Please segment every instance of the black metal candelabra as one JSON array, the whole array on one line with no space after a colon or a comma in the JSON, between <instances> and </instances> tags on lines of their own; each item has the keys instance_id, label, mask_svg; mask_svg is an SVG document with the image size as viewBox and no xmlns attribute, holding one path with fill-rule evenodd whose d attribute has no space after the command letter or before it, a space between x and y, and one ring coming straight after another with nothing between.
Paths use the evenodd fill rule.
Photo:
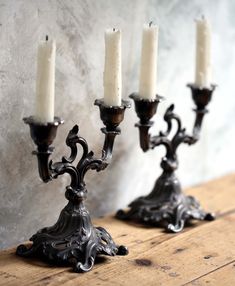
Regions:
<instances>
[{"instance_id":1,"label":"black metal candelabra","mask_svg":"<svg viewBox=\"0 0 235 286\"><path fill-rule=\"evenodd\" d=\"M120 134L120 130L118 126L124 118L124 113L125 109L130 107L129 102L123 100L121 106L106 106L102 100L96 100L94 104L99 106L101 119L106 127L100 130L105 134L105 139L101 158L96 158L91 150L89 152L87 143L85 139L78 135L79 128L76 124L69 132L66 141L67 146L71 149L71 153L69 157L64 156L60 162L53 163L49 158L52 153L54 148L50 146L55 138L58 126L64 122L56 116L53 123L40 124L32 117L24 118L24 123L29 124L31 136L38 149L32 153L37 155L39 174L41 178L45 183L66 173L70 174L71 180L70 185L66 187L65 196L69 202L61 212L57 222L53 226L44 228L40 230L29 239L34 243L29 247L22 245L18 246L17 251L18 255L26 257L34 255L44 258L55 264L71 264L76 272L85 272L91 270L94 264L97 255L102 254L111 256L128 254L128 249L124 246L117 246L112 239L109 233L103 227L94 227L91 221L89 213L83 202L87 194L86 185L84 181L84 177L87 171L91 169L98 172L105 169L108 165L112 157L113 146L116 135ZM77 156L77 144L81 145L83 153L76 167L72 164Z\"/></svg>"},{"instance_id":2,"label":"black metal candelabra","mask_svg":"<svg viewBox=\"0 0 235 286\"><path fill-rule=\"evenodd\" d=\"M196 109L194 109L196 116L192 135L188 135L182 126L180 117L174 111L174 105L172 105L165 111L164 119L167 124L167 131L161 132L156 136L151 136L148 131L153 124L150 120L156 112L161 97L157 96L152 100L143 99L136 93L129 96L134 100L136 113L140 120L136 125L139 129L140 141L140 146L144 152L157 146L164 145L166 149L166 153L161 162L161 167L163 171L161 175L157 180L153 189L149 195L140 197L133 201L129 206L129 211L119 210L116 215L117 218L127 220L138 220L145 223L155 225L162 225L168 230L174 232L178 232L183 229L186 222L192 219L203 220L214 220L214 215L206 212L201 208L199 203L194 197L183 194L179 181L174 172L178 167L178 161L176 151L180 144L185 143L189 145L196 143L199 139L200 132L204 115L209 111L205 108L211 99L215 86L214 84L209 88L199 88L193 84L189 84L192 94L192 98L196 105ZM175 120L177 124L177 130L171 140L168 136L172 129L172 123Z\"/></svg>"}]
</instances>

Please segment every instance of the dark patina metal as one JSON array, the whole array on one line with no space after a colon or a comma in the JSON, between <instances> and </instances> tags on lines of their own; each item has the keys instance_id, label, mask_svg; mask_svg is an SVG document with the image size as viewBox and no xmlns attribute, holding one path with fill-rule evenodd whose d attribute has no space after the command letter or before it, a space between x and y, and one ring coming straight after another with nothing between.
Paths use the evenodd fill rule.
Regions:
<instances>
[{"instance_id":1,"label":"dark patina metal","mask_svg":"<svg viewBox=\"0 0 235 286\"><path fill-rule=\"evenodd\" d=\"M31 136L38 148L32 153L37 155L39 172L41 178L45 183L66 173L70 174L71 180L70 185L66 187L66 191L65 196L69 202L62 211L55 225L41 229L29 239L34 243L29 247L22 245L18 246L16 254L26 257L34 255L44 258L56 264L72 264L75 272L85 272L91 270L94 264L97 255L102 254L111 256L128 254L128 249L124 246L117 246L112 239L109 233L103 227L94 227L91 221L89 213L83 202L86 197L87 193L86 185L84 179L86 172L91 169L98 172L105 169L111 161L113 146L116 135L120 134L120 130L118 126L124 118L124 113L125 109L131 107L128 101L122 101L121 107L113 107L105 106L102 100L96 100L95 104L99 106L100 110L100 116L106 127L101 129L105 135L105 139L101 158L96 158L91 150L89 151L86 140L78 135L79 127L76 125L70 130L66 139L66 144L70 148L71 152L69 157L62 157L60 162L52 162L49 158L54 148L50 146L56 136L58 126L64 122L56 116L54 122L45 124L40 124L35 121L33 117L25 118L24 123L29 124ZM76 166L72 164L77 156L77 144L80 144L83 150L82 156Z\"/></svg>"},{"instance_id":2,"label":"dark patina metal","mask_svg":"<svg viewBox=\"0 0 235 286\"><path fill-rule=\"evenodd\" d=\"M139 128L140 140L140 146L144 152L157 146L164 145L166 149L166 153L161 162L161 167L164 171L157 180L153 189L150 194L144 197L140 197L135 200L129 205L130 209L127 211L119 210L116 215L117 218L127 220L138 220L148 224L157 225L162 225L168 230L174 232L178 232L182 230L186 222L192 219L203 220L214 220L214 215L206 212L201 208L199 203L194 197L183 194L180 183L174 172L178 167L178 161L176 151L180 144L185 143L189 145L196 143L199 139L200 132L203 118L207 111L206 106L211 99L215 86L213 85L209 88L199 88L194 85L188 85L192 92L192 96L196 106L195 110L196 116L192 135L188 135L182 126L181 121L178 115L174 113L174 105L172 105L165 111L164 119L167 124L167 131L161 132L156 136L149 135L149 128L154 124L150 120L156 112L159 101L159 96L156 96L156 99L147 101L139 98L137 94L132 94L130 97L135 101L135 110L141 121L135 125ZM177 129L173 137L169 140L169 134L171 133L173 120L177 125Z\"/></svg>"}]
</instances>

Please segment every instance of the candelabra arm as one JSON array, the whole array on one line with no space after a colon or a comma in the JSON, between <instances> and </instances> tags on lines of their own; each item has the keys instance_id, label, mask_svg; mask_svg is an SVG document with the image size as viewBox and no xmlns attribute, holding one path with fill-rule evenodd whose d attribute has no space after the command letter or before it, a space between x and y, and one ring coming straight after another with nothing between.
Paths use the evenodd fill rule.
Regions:
<instances>
[{"instance_id":1,"label":"candelabra arm","mask_svg":"<svg viewBox=\"0 0 235 286\"><path fill-rule=\"evenodd\" d=\"M183 142L188 144L191 145L197 142L200 138L200 134L203 120L205 115L208 111L206 107L210 101L214 90L215 90L216 86L217 85L210 85L212 86L206 88L202 88L198 87L193 84L188 84L187 86L191 89L192 97L196 107L194 110L196 114L195 120L193 128L192 135L185 135L184 141Z\"/></svg>"},{"instance_id":2,"label":"candelabra arm","mask_svg":"<svg viewBox=\"0 0 235 286\"><path fill-rule=\"evenodd\" d=\"M193 129L193 136L191 136L195 138L195 142L198 141L200 137L200 133L203 119L205 114L208 112L207 109L201 110L197 110L199 109L195 110L196 114L196 117Z\"/></svg>"},{"instance_id":3,"label":"candelabra arm","mask_svg":"<svg viewBox=\"0 0 235 286\"><path fill-rule=\"evenodd\" d=\"M49 147L47 151L42 151L36 150L38 151L33 151L32 154L37 156L38 168L39 175L41 179L44 183L46 183L52 180L52 176L51 171L49 167L49 158L53 151L53 147L50 148Z\"/></svg>"},{"instance_id":4,"label":"candelabra arm","mask_svg":"<svg viewBox=\"0 0 235 286\"><path fill-rule=\"evenodd\" d=\"M200 136L201 128L204 116L208 111L206 109L202 110L195 109L196 115L195 122L193 128L192 135L185 135L183 139L183 142L186 143L190 145L195 144L200 138Z\"/></svg>"},{"instance_id":5,"label":"candelabra arm","mask_svg":"<svg viewBox=\"0 0 235 286\"><path fill-rule=\"evenodd\" d=\"M125 109L130 107L130 102L123 100L121 106L106 106L103 100L96 100L95 105L99 106L100 112L100 116L105 126L104 128L101 128L101 130L105 135L104 143L102 151L102 157L97 159L92 151L86 154L85 158L80 160L78 164L77 169L79 169L80 176L82 181L86 173L89 169L95 170L98 172L104 170L108 166L111 161L113 148L115 137L121 133L119 125L122 121L124 117L124 113Z\"/></svg>"},{"instance_id":6,"label":"candelabra arm","mask_svg":"<svg viewBox=\"0 0 235 286\"><path fill-rule=\"evenodd\" d=\"M107 131L106 127L101 129L101 130L105 135L104 145L103 146L101 158L96 158L94 155L93 151L87 152L86 156L80 160L77 166L77 170L79 170L79 176L81 181L83 181L85 175L88 170L95 170L98 172L103 170L110 164L112 157L112 153L114 142L116 135L120 134L120 131Z\"/></svg>"},{"instance_id":7,"label":"candelabra arm","mask_svg":"<svg viewBox=\"0 0 235 286\"><path fill-rule=\"evenodd\" d=\"M120 134L120 129L118 129L115 131L107 131L107 128L102 128L101 130L105 135L105 139L102 151L102 161L107 162L105 163L109 164L112 158L113 147L116 136Z\"/></svg>"},{"instance_id":8,"label":"candelabra arm","mask_svg":"<svg viewBox=\"0 0 235 286\"><path fill-rule=\"evenodd\" d=\"M143 125L141 122L140 122L134 125L139 128L139 140L141 149L145 152L146 152L150 149L153 148L151 140L151 136L149 132L149 130L153 124L153 122L151 121Z\"/></svg>"}]
</instances>

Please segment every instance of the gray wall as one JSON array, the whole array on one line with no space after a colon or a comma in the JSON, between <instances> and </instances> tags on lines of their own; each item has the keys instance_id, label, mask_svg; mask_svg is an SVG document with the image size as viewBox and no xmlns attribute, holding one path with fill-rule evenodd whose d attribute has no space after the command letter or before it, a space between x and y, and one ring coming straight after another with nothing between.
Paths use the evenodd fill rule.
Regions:
<instances>
[{"instance_id":1,"label":"gray wall","mask_svg":"<svg viewBox=\"0 0 235 286\"><path fill-rule=\"evenodd\" d=\"M194 50L195 42L194 19L203 12L211 22L213 33L213 53L214 80L219 86L209 107L211 112L206 118L200 142L192 147L182 146L179 151L180 167L178 173L184 187L200 183L235 170L234 134L235 104L235 32L234 25L235 1L217 0L172 1L154 0L117 0L36 1L30 0L0 0L0 191L0 246L4 248L23 241L40 228L54 223L58 216L60 210L65 204L64 189L69 179L65 176L45 185L38 178L36 159L30 154L34 147L29 135L28 126L23 125L22 118L33 113L35 92L36 51L38 43L46 34L57 39L56 77L56 114L63 117L66 123L60 128L55 142L56 150L53 156L55 160L68 152L64 140L69 129L77 122L80 126L80 131L98 156L103 143L103 136L99 130L102 125L99 119L98 108L92 105L95 99L103 95L102 78L104 59L104 29L108 27L117 27L123 30L123 96L127 97L130 93L137 90L140 58L141 30L144 22L153 20L160 25L158 75L158 93L166 97L166 101L160 105L156 121L155 132L164 126L162 116L165 109L173 101L176 105L176 111L182 116L185 126L191 130L194 115L191 109L193 105L189 91L185 85L194 80ZM144 154L139 147L137 129L133 128L137 119L133 109L126 113L125 121L122 125L122 135L117 138L114 150L114 156L111 166L103 173L90 172L87 176L87 184L89 192L87 203L92 215L99 215L115 211L118 207L123 207L138 195L148 193L153 185L156 176L160 174L159 161L164 152L162 147Z\"/></svg>"}]
</instances>

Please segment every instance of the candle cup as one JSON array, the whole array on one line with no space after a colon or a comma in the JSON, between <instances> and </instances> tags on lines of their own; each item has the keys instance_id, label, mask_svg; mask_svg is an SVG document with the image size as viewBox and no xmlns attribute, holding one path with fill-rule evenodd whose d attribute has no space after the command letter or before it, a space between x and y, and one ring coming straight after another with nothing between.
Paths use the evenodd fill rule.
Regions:
<instances>
[{"instance_id":1,"label":"candle cup","mask_svg":"<svg viewBox=\"0 0 235 286\"><path fill-rule=\"evenodd\" d=\"M140 139L140 146L145 153L150 147L149 136L148 132L150 128L153 124L153 123L154 122L149 120L156 114L158 105L163 98L157 94L155 99L144 99L140 97L138 93L134 93L129 96L129 97L134 100L136 114L140 120L139 122L134 125L139 128L140 132L139 131L140 136L139 141Z\"/></svg>"},{"instance_id":2,"label":"candle cup","mask_svg":"<svg viewBox=\"0 0 235 286\"><path fill-rule=\"evenodd\" d=\"M183 229L186 222L193 219L200 220L207 220L209 221L214 219L214 215L206 212L201 208L199 203L194 197L185 195L182 191L180 183L174 171L178 168L177 148L183 143L191 145L198 142L203 118L207 111L205 108L212 96L215 86L213 86L209 89L198 89L193 85L189 85L192 91L192 95L196 105L196 116L192 135L188 135L182 126L180 117L174 111L174 105L170 105L167 109L164 115L164 119L167 124L167 131L161 132L156 136L151 136L148 131L152 124L148 121L155 112L151 102L145 105L144 117L142 111L143 106L139 106L141 101L136 100L136 96L131 96L137 104L136 112L138 117L140 118L140 122L136 125L139 129L140 139L140 145L144 152L163 144L166 149L166 153L161 162L162 173L157 180L153 189L149 195L139 197L129 204L128 211L120 210L116 213L116 217L123 220L135 220L147 224L158 226L162 226L167 230L173 232L179 232ZM171 139L168 137L172 129L172 121L176 121L177 127L176 131Z\"/></svg>"},{"instance_id":3,"label":"candle cup","mask_svg":"<svg viewBox=\"0 0 235 286\"><path fill-rule=\"evenodd\" d=\"M38 169L40 177L45 183L51 181L52 177L49 170L49 158L53 151L54 147L50 146L53 142L56 136L58 126L64 123L64 120L58 117L55 117L53 122L43 123L39 123L33 116L29 116L31 117L23 118L24 123L29 125L30 129L30 134L32 139L37 147L37 151L33 151L33 155L37 155L38 165Z\"/></svg>"},{"instance_id":4,"label":"candle cup","mask_svg":"<svg viewBox=\"0 0 235 286\"><path fill-rule=\"evenodd\" d=\"M215 91L216 85L213 84L209 87L199 87L194 84L188 84L187 86L191 89L192 95L193 100L198 110L204 110L205 108L211 100L214 89Z\"/></svg>"},{"instance_id":5,"label":"candle cup","mask_svg":"<svg viewBox=\"0 0 235 286\"><path fill-rule=\"evenodd\" d=\"M128 249L124 246L119 246L115 244L110 235L103 227L94 227L91 221L90 215L83 202L87 194L86 185L84 181L85 174L89 170L93 170L100 171L105 169L110 162L112 155L112 151L115 137L121 132L116 128L124 117L125 108L130 106L126 101L121 107L115 108L111 108L105 107L103 103L96 101L96 105L100 106L100 112L102 120L107 124L103 131L105 138L101 158L96 158L91 150L89 151L87 143L85 139L78 135L79 127L76 125L70 130L66 139L66 144L70 149L71 152L69 157L62 157L61 161L53 163L49 158L53 149L51 145L56 135L57 127L64 122L59 118L55 118L54 122L43 124L38 123L31 117L24 119L25 123L29 124L31 136L38 148L36 152L38 159L39 173L44 182L46 182L66 173L70 175L71 179L70 185L66 187L65 196L69 202L62 211L55 225L41 229L29 239L33 242L30 247L23 245L18 246L16 253L24 257L36 255L40 257L56 264L67 264L73 266L74 271L79 272L86 272L92 269L95 262L96 256L101 254L111 256L128 254ZM72 164L75 160L77 156L77 144L81 145L83 152L81 157L76 167Z\"/></svg>"},{"instance_id":6,"label":"candle cup","mask_svg":"<svg viewBox=\"0 0 235 286\"><path fill-rule=\"evenodd\" d=\"M162 98L163 97L161 97L157 95L155 99L145 99L140 97L138 93L134 93L129 96L129 97L134 100L135 105L135 109L136 113L140 120L140 124L148 124L150 119L154 116L157 111L157 109L158 105Z\"/></svg>"},{"instance_id":7,"label":"candle cup","mask_svg":"<svg viewBox=\"0 0 235 286\"><path fill-rule=\"evenodd\" d=\"M100 110L100 117L103 123L106 127L107 131L119 131L119 127L118 129L119 124L123 121L124 117L124 113L126 108L130 108L130 102L125 100L122 100L121 106L109 106L105 104L103 99L97 99L94 104L98 106Z\"/></svg>"},{"instance_id":8,"label":"candle cup","mask_svg":"<svg viewBox=\"0 0 235 286\"><path fill-rule=\"evenodd\" d=\"M47 150L48 148L53 142L56 136L58 126L64 123L64 120L58 117L54 117L54 121L52 122L45 123L45 124L37 122L33 116L29 116L31 117L23 118L24 123L29 125L30 129L30 133L31 137L34 142L38 147L39 150Z\"/></svg>"}]
</instances>

